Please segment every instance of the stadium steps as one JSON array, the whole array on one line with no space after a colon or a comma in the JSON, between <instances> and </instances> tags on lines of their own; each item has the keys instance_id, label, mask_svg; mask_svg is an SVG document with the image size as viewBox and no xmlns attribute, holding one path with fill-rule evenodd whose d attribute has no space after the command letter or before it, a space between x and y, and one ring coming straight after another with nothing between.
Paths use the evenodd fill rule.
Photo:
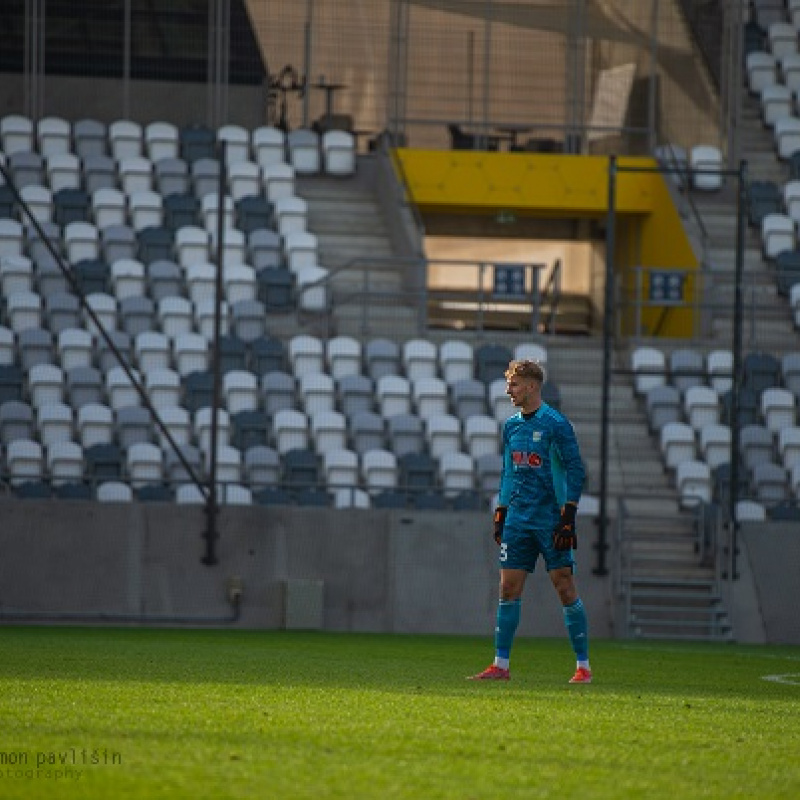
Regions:
<instances>
[{"instance_id":1,"label":"stadium steps","mask_svg":"<svg viewBox=\"0 0 800 800\"><path fill-rule=\"evenodd\" d=\"M714 346L731 348L733 331L736 253L737 207L736 178L727 177L725 187L718 193L693 192L692 199L707 232L703 258L704 282L704 302L710 306L710 318L705 322L703 332ZM783 352L797 340L787 299L778 295L774 267L763 258L760 231L747 223L743 269L744 334L746 347ZM747 180L770 180L781 186L788 180L788 167L777 156L772 132L762 124L760 101L744 92L741 121L738 131L748 167ZM690 216L686 219L689 227L696 225Z\"/></svg>"},{"instance_id":2,"label":"stadium steps","mask_svg":"<svg viewBox=\"0 0 800 800\"><path fill-rule=\"evenodd\" d=\"M317 236L319 264L332 272L330 284L333 313L329 334L361 336L386 335L407 338L419 334L419 314L412 295L403 296L406 278L401 267L392 261L394 253L390 234L369 176L369 170L364 167L364 174L345 179L323 175L297 177L296 193L308 203L308 228ZM370 303L362 302L366 290L372 295Z\"/></svg>"},{"instance_id":3,"label":"stadium steps","mask_svg":"<svg viewBox=\"0 0 800 800\"><path fill-rule=\"evenodd\" d=\"M659 515L630 515L625 518L621 538L618 543L620 560L620 588L625 610L624 626L628 635L637 638L703 639L710 641L729 641L732 637L732 629L724 603L718 590L714 567L703 562L698 554L693 520L679 517ZM687 523L693 527L690 533Z\"/></svg>"}]
</instances>

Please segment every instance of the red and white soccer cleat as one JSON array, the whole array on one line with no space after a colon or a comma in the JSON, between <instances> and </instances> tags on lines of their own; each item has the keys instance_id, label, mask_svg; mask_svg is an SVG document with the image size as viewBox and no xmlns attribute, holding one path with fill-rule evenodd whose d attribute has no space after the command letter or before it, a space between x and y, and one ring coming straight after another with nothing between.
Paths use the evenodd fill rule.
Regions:
<instances>
[{"instance_id":1,"label":"red and white soccer cleat","mask_svg":"<svg viewBox=\"0 0 800 800\"><path fill-rule=\"evenodd\" d=\"M510 680L510 671L499 667L493 664L478 674L472 676L468 676L469 680Z\"/></svg>"},{"instance_id":2,"label":"red and white soccer cleat","mask_svg":"<svg viewBox=\"0 0 800 800\"><path fill-rule=\"evenodd\" d=\"M588 684L592 682L592 671L583 667L578 667L574 675L569 681L570 684Z\"/></svg>"}]
</instances>

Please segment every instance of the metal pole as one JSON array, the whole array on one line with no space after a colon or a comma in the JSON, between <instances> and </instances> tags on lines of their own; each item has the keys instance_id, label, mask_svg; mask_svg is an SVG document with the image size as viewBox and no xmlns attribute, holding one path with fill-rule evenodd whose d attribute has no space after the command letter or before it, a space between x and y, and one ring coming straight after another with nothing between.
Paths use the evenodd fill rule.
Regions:
<instances>
[{"instance_id":1,"label":"metal pole","mask_svg":"<svg viewBox=\"0 0 800 800\"><path fill-rule=\"evenodd\" d=\"M206 551L201 563L211 566L217 563L216 550L216 542L219 537L217 526L218 505L217 490L217 455L218 417L221 401L221 356L220 349L221 319L224 285L223 279L224 269L224 225L225 209L226 143L222 141L218 143L219 165L218 209L217 228L217 264L215 288L214 327L213 333L214 345L212 352L212 368L213 380L211 434L209 458L208 492L206 500L206 528L204 535L206 542Z\"/></svg>"},{"instance_id":2,"label":"metal pole","mask_svg":"<svg viewBox=\"0 0 800 800\"><path fill-rule=\"evenodd\" d=\"M479 139L481 143L481 148L486 148L488 140L488 128L490 113L490 98L491 50L492 25L490 19L492 11L492 0L486 0L486 15L484 29L483 89L482 108L482 124Z\"/></svg>"},{"instance_id":3,"label":"metal pole","mask_svg":"<svg viewBox=\"0 0 800 800\"><path fill-rule=\"evenodd\" d=\"M732 352L733 357L730 418L731 434L729 507L728 511L730 530L730 579L738 578L737 560L738 552L738 522L736 516L736 509L739 491L739 459L740 439L739 422L740 396L742 385L742 341L743 293L742 288L746 231L745 217L747 206L747 162L742 160L739 165L737 200L737 217L736 242L733 333Z\"/></svg>"},{"instance_id":4,"label":"metal pole","mask_svg":"<svg viewBox=\"0 0 800 800\"><path fill-rule=\"evenodd\" d=\"M123 70L122 119L131 119L130 97L131 81L131 51L132 29L132 20L131 13L132 0L125 0L124 9L123 38Z\"/></svg>"},{"instance_id":5,"label":"metal pole","mask_svg":"<svg viewBox=\"0 0 800 800\"><path fill-rule=\"evenodd\" d=\"M474 31L469 31L467 35L467 68L466 72L467 76L467 103L466 118L469 123L473 123L473 117L474 111L473 107L474 95L474 63L475 41L475 35Z\"/></svg>"},{"instance_id":6,"label":"metal pole","mask_svg":"<svg viewBox=\"0 0 800 800\"><path fill-rule=\"evenodd\" d=\"M651 70L649 84L648 111L648 152L653 154L657 141L656 121L657 103L656 93L658 85L657 80L658 56L658 17L659 5L658 0L653 0L653 11L651 29Z\"/></svg>"},{"instance_id":7,"label":"metal pole","mask_svg":"<svg viewBox=\"0 0 800 800\"><path fill-rule=\"evenodd\" d=\"M307 0L306 5L306 18L304 30L304 50L303 65L306 87L303 94L303 127L308 129L310 117L310 92L308 88L310 86L313 66L312 59L313 35L313 18L314 0Z\"/></svg>"},{"instance_id":8,"label":"metal pole","mask_svg":"<svg viewBox=\"0 0 800 800\"><path fill-rule=\"evenodd\" d=\"M601 412L601 438L599 515L597 544L597 565L593 573L600 576L607 575L606 556L608 549L608 478L610 454L609 449L609 433L611 365L614 324L614 305L615 249L616 245L615 214L617 167L616 155L609 158L607 223L606 230L606 264L603 335L603 370Z\"/></svg>"}]
</instances>

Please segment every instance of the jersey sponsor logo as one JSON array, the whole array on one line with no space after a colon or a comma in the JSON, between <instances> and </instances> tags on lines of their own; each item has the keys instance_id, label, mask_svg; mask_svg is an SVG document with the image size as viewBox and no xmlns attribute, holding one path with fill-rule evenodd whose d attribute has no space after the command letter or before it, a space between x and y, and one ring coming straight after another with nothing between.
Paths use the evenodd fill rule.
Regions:
<instances>
[{"instance_id":1,"label":"jersey sponsor logo","mask_svg":"<svg viewBox=\"0 0 800 800\"><path fill-rule=\"evenodd\" d=\"M534 452L518 451L512 451L512 459L515 466L520 467L537 468L542 465L542 460L541 456Z\"/></svg>"}]
</instances>

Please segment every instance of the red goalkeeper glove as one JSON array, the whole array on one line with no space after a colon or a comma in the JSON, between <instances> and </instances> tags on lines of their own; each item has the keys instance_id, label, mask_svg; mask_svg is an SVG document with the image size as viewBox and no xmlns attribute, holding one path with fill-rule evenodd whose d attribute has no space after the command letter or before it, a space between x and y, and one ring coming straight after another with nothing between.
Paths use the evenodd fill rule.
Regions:
<instances>
[{"instance_id":1,"label":"red goalkeeper glove","mask_svg":"<svg viewBox=\"0 0 800 800\"><path fill-rule=\"evenodd\" d=\"M507 513L507 507L499 506L495 509L493 521L494 521L494 539L499 546L501 542L503 529Z\"/></svg>"},{"instance_id":2,"label":"red goalkeeper glove","mask_svg":"<svg viewBox=\"0 0 800 800\"><path fill-rule=\"evenodd\" d=\"M567 503L562 507L560 520L553 534L553 544L556 550L564 550L577 549L577 536L575 528L575 521L577 506L573 503Z\"/></svg>"}]
</instances>

